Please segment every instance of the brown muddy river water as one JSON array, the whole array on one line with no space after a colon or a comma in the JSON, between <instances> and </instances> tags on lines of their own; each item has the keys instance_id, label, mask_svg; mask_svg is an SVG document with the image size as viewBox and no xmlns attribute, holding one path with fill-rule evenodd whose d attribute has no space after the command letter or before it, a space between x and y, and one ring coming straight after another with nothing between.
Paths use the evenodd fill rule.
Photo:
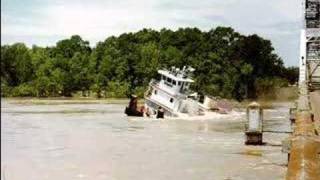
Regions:
<instances>
[{"instance_id":1,"label":"brown muddy river water","mask_svg":"<svg viewBox=\"0 0 320 180\"><path fill-rule=\"evenodd\" d=\"M1 180L71 180L75 179L98 180L237 180L271 180L284 179L286 170L287 154L281 153L281 140L289 135L282 133L264 133L264 141L270 145L262 146L244 146L244 129L245 115L242 111L234 115L223 117L219 116L204 120L160 120L126 117L123 112L126 105L123 101L116 103L106 103L106 101L42 100L33 101L28 100L1 99ZM289 103L277 103L270 109L264 110L265 122L265 130L290 131L290 124L288 118L288 111Z\"/></svg>"}]
</instances>

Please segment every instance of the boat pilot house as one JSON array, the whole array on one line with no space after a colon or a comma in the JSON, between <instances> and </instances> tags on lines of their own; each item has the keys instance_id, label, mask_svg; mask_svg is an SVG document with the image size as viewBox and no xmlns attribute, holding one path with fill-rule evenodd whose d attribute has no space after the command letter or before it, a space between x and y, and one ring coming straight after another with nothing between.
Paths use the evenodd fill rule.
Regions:
<instances>
[{"instance_id":1,"label":"boat pilot house","mask_svg":"<svg viewBox=\"0 0 320 180\"><path fill-rule=\"evenodd\" d=\"M165 111L166 115L172 116L176 116L177 113L183 113L183 109L185 109L187 97L192 93L189 88L190 84L194 82L191 78L191 74L195 69L185 67L181 70L173 67L169 70L157 70L160 77L159 80L152 80L149 86L149 90L147 92L145 96L146 102L145 106L151 109L156 111L157 108L162 107Z\"/></svg>"}]
</instances>

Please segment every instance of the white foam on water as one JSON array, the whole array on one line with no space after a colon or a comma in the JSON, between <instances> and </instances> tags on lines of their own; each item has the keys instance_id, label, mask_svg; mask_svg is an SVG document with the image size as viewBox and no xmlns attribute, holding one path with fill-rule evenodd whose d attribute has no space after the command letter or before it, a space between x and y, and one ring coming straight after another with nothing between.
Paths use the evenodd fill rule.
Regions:
<instances>
[{"instance_id":1,"label":"white foam on water","mask_svg":"<svg viewBox=\"0 0 320 180\"><path fill-rule=\"evenodd\" d=\"M194 116L190 116L186 114L182 114L184 115L178 117L168 118L169 119L186 120L192 121L197 120L195 121L202 120L224 120L222 119L234 120L238 119L244 116L246 114L243 112L232 111L226 114L222 114L215 112L205 112L205 114L204 115Z\"/></svg>"},{"instance_id":2,"label":"white foam on water","mask_svg":"<svg viewBox=\"0 0 320 180\"><path fill-rule=\"evenodd\" d=\"M187 114L181 113L180 112L179 117L171 117L165 116L165 118L163 119L158 119L154 117L129 117L128 120L131 121L154 121L173 120L179 120L196 121L213 120L217 121L218 120L223 120L228 119L228 121L233 120L239 120L239 119L244 117L245 113L245 112L232 111L226 114L222 114L215 112L205 112L205 114L203 115L199 115L191 116Z\"/></svg>"}]
</instances>

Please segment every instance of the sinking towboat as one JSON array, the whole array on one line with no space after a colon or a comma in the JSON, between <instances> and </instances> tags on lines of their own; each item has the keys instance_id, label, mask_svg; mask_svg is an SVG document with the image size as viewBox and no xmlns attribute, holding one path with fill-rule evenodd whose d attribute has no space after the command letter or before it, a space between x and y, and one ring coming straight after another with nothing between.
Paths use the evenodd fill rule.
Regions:
<instances>
[{"instance_id":1,"label":"sinking towboat","mask_svg":"<svg viewBox=\"0 0 320 180\"><path fill-rule=\"evenodd\" d=\"M183 67L183 69L173 67L169 70L158 70L159 77L158 80L153 79L149 84L149 87L145 94L145 107L150 114L156 114L159 108L164 110L165 116L177 117L185 115L202 115L205 109L196 99L197 93L190 91L190 84L194 82L192 78L192 74L194 69L190 67Z\"/></svg>"},{"instance_id":2,"label":"sinking towboat","mask_svg":"<svg viewBox=\"0 0 320 180\"><path fill-rule=\"evenodd\" d=\"M226 102L220 100L214 97L205 96L201 96L196 92L191 91L190 86L194 81L192 78L192 74L194 71L194 69L190 67L183 67L183 69L173 67L169 70L166 69L158 70L158 79L152 79L148 86L148 90L144 93L145 103L144 107L138 108L137 105L137 97L133 95L131 98L129 105L125 110L125 114L129 116L144 116L162 118L165 116L168 117L181 117L200 116L205 114L206 112L213 111L223 114L225 114L231 111L231 106Z\"/></svg>"}]
</instances>

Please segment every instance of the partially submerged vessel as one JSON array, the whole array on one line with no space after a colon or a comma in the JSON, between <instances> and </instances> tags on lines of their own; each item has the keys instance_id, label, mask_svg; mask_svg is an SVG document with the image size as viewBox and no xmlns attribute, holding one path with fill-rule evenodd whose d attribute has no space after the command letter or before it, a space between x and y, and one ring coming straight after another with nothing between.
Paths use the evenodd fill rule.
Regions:
<instances>
[{"instance_id":1,"label":"partially submerged vessel","mask_svg":"<svg viewBox=\"0 0 320 180\"><path fill-rule=\"evenodd\" d=\"M198 116L203 114L210 109L207 105L210 100L207 96L202 103L198 101L198 93L194 92L190 90L190 85L195 82L192 78L192 74L194 69L190 67L183 67L183 69L173 67L169 70L164 69L162 70L158 70L159 77L158 80L153 79L149 84L149 87L145 94L145 107L147 111L151 115L156 114L159 108L164 110L165 116L177 117L186 116Z\"/></svg>"},{"instance_id":2,"label":"partially submerged vessel","mask_svg":"<svg viewBox=\"0 0 320 180\"><path fill-rule=\"evenodd\" d=\"M128 106L124 112L129 116L149 116L153 117L162 118L165 116L170 117L182 117L199 116L203 115L207 112L214 111L224 114L231 110L225 104L225 102L220 101L213 97L205 96L199 96L198 92L194 92L190 89L190 85L195 82L192 78L193 68L185 66L181 69L173 67L169 70L166 69L158 70L158 79L152 79L149 85L147 90L144 95L145 103L144 107L137 109L137 101L136 97L132 97Z\"/></svg>"}]
</instances>

